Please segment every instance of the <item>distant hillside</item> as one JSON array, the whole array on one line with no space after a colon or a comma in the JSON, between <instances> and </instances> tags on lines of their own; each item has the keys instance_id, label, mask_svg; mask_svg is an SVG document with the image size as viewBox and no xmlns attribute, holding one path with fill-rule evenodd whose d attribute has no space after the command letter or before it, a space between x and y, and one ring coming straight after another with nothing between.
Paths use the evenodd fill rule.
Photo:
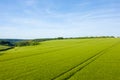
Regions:
<instances>
[{"instance_id":1,"label":"distant hillside","mask_svg":"<svg viewBox=\"0 0 120 80\"><path fill-rule=\"evenodd\" d=\"M46 38L32 39L0 39L0 45L9 46L21 46L22 45L23 46L28 45L26 46L31 45L35 45L39 43L40 42L51 40L55 40L68 39L87 39L100 38L116 38L113 36L89 36L85 37L70 37L66 38L62 37L52 38Z\"/></svg>"},{"instance_id":2,"label":"distant hillside","mask_svg":"<svg viewBox=\"0 0 120 80\"><path fill-rule=\"evenodd\" d=\"M0 39L0 41L7 41L13 43L26 40L28 39Z\"/></svg>"}]
</instances>

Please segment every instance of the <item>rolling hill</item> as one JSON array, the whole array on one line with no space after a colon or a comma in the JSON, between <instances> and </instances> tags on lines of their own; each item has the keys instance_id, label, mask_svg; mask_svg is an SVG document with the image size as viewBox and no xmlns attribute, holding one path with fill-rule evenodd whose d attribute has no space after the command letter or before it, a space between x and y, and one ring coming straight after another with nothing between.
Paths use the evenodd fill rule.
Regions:
<instances>
[{"instance_id":1,"label":"rolling hill","mask_svg":"<svg viewBox=\"0 0 120 80\"><path fill-rule=\"evenodd\" d=\"M0 53L3 53L3 55L0 55L0 79L3 80L114 80L119 80L120 78L119 76L120 72L120 39L118 38L100 38L96 39L74 39L58 40L54 40L42 42L38 45L33 46L17 47L14 48Z\"/></svg>"}]
</instances>

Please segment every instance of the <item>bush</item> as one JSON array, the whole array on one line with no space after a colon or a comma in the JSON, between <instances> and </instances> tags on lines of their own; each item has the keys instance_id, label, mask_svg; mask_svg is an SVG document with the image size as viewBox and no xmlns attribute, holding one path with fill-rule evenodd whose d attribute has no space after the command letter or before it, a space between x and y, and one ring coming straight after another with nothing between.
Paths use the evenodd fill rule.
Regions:
<instances>
[{"instance_id":1,"label":"bush","mask_svg":"<svg viewBox=\"0 0 120 80\"><path fill-rule=\"evenodd\" d=\"M18 46L27 46L38 45L40 43L36 41L19 41L21 42L16 42L15 45Z\"/></svg>"},{"instance_id":2,"label":"bush","mask_svg":"<svg viewBox=\"0 0 120 80\"><path fill-rule=\"evenodd\" d=\"M63 37L59 37L56 39L65 39Z\"/></svg>"}]
</instances>

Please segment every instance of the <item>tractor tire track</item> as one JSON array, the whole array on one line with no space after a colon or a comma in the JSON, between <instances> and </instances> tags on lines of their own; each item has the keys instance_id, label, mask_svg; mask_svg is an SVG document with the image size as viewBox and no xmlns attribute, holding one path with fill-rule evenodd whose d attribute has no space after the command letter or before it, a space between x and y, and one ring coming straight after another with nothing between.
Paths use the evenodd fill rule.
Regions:
<instances>
[{"instance_id":1,"label":"tractor tire track","mask_svg":"<svg viewBox=\"0 0 120 80\"><path fill-rule=\"evenodd\" d=\"M22 72L19 74L18 75L20 76L12 76L14 77L7 79L10 80L16 80L22 77L27 76L35 72L35 73L39 72L39 71L38 67L34 68L33 68L26 71ZM71 56L70 58L72 58ZM50 65L50 64L49 63L49 65ZM40 66L39 65L39 67L40 67ZM49 80L50 80L50 79L49 78Z\"/></svg>"},{"instance_id":2,"label":"tractor tire track","mask_svg":"<svg viewBox=\"0 0 120 80\"><path fill-rule=\"evenodd\" d=\"M73 67L65 72L64 72L53 78L50 80L68 80L69 79L75 74L79 71L83 69L85 67L91 63L104 54L106 53L104 52L106 52L110 49L118 45L120 42L118 42L114 44L113 45L102 50L96 54L87 59L79 64ZM75 71L74 72L74 70L75 70Z\"/></svg>"}]
</instances>

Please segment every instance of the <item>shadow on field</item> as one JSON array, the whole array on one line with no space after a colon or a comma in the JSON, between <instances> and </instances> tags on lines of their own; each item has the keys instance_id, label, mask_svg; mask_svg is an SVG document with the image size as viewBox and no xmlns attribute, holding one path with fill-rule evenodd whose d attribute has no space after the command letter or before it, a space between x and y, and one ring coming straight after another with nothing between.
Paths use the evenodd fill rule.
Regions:
<instances>
[{"instance_id":1,"label":"shadow on field","mask_svg":"<svg viewBox=\"0 0 120 80\"><path fill-rule=\"evenodd\" d=\"M3 52L14 48L15 47L13 47L8 47L10 48L2 49L0 51L0 56L6 53Z\"/></svg>"}]
</instances>

